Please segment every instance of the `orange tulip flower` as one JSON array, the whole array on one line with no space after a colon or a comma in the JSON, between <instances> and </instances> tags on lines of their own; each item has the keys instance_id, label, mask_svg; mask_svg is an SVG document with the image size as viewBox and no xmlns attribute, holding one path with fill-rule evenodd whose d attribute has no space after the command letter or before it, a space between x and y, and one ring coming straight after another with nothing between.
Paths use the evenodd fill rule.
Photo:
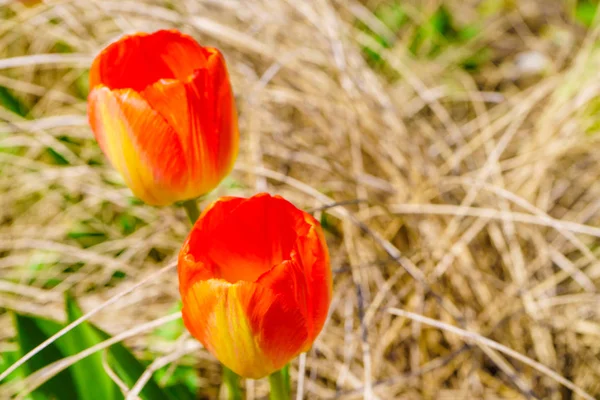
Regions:
<instances>
[{"instance_id":1,"label":"orange tulip flower","mask_svg":"<svg viewBox=\"0 0 600 400\"><path fill-rule=\"evenodd\" d=\"M106 48L95 58L90 71L90 93L88 99L88 115L90 125L101 148L116 169L120 172L135 195L150 205L163 205L200 196L215 188L231 170L237 156L239 139L236 109L224 59L217 49L201 46L190 37L174 30L163 30L151 34L139 33L124 37Z\"/></svg>"},{"instance_id":2,"label":"orange tulip flower","mask_svg":"<svg viewBox=\"0 0 600 400\"><path fill-rule=\"evenodd\" d=\"M202 214L194 226L180 252L178 266L180 291L183 302L183 319L186 327L208 350L226 366L243 377L258 379L280 369L300 353L308 350L324 325L332 295L332 278L327 247L320 224L310 215L298 209L283 198L263 193L250 198L224 197L211 204Z\"/></svg>"}]
</instances>

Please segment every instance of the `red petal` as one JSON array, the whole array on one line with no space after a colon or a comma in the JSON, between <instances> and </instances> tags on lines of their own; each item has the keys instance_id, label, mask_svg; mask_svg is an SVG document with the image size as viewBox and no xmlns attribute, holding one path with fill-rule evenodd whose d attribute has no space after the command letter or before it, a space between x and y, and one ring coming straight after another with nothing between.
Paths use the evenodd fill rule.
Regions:
<instances>
[{"instance_id":1,"label":"red petal","mask_svg":"<svg viewBox=\"0 0 600 400\"><path fill-rule=\"evenodd\" d=\"M237 117L233 97L224 62L219 52L214 49L204 49L209 53L206 67L199 69L185 81L161 80L149 86L142 92L142 96L148 101L152 108L162 115L178 134L184 149L191 180L211 188L216 186L231 169L237 155L238 145Z\"/></svg>"},{"instance_id":2,"label":"red petal","mask_svg":"<svg viewBox=\"0 0 600 400\"><path fill-rule=\"evenodd\" d=\"M285 200L265 194L259 194L243 202L236 208L210 233L210 246L207 250L207 256L221 268L222 278L234 283L239 280L254 281L265 272L289 258L297 237L301 232L305 223L302 219L302 212Z\"/></svg>"},{"instance_id":3,"label":"red petal","mask_svg":"<svg viewBox=\"0 0 600 400\"><path fill-rule=\"evenodd\" d=\"M247 300L248 304L247 313L253 331L257 333L259 346L275 366L275 370L280 369L299 354L306 349L308 333L305 319L297 304L288 297L283 296L268 289L264 289L259 285L253 285L257 288Z\"/></svg>"},{"instance_id":4,"label":"red petal","mask_svg":"<svg viewBox=\"0 0 600 400\"><path fill-rule=\"evenodd\" d=\"M315 225L306 236L300 237L297 242L296 252L292 257L296 262L302 265L307 290L306 297L307 304L306 307L307 312L306 317L309 330L310 341L312 342L320 332L326 320L332 296L332 277L327 246L319 225Z\"/></svg>"},{"instance_id":5,"label":"red petal","mask_svg":"<svg viewBox=\"0 0 600 400\"><path fill-rule=\"evenodd\" d=\"M223 197L214 202L205 209L193 227L180 252L179 256L178 267L180 287L180 291L183 296L191 285L198 280L205 280L213 278L220 278L221 273L219 268L210 260L205 257L195 257L199 254L206 252L210 244L210 234L215 228L234 208L247 199L235 197Z\"/></svg>"},{"instance_id":6,"label":"red petal","mask_svg":"<svg viewBox=\"0 0 600 400\"><path fill-rule=\"evenodd\" d=\"M161 79L173 79L184 80L196 70L206 66L208 53L192 38L175 30L162 30L151 34L141 33L126 36L104 49L95 59L90 70L90 89L102 84L112 89L130 88L136 91L141 91L147 86Z\"/></svg>"},{"instance_id":7,"label":"red petal","mask_svg":"<svg viewBox=\"0 0 600 400\"><path fill-rule=\"evenodd\" d=\"M270 289L282 298L286 298L287 304L295 304L297 309L301 314L306 324L308 334L312 333L312 321L308 318L309 314L307 297L309 290L307 287L307 280L304 274L303 266L293 261L288 260L274 267L270 270L266 272L257 280L257 284Z\"/></svg>"},{"instance_id":8,"label":"red petal","mask_svg":"<svg viewBox=\"0 0 600 400\"><path fill-rule=\"evenodd\" d=\"M275 292L284 297L288 297L290 302L295 302L305 319L310 343L314 340L321 330L325 322L327 316L332 294L332 279L327 250L325 244L316 232L315 227L305 236L298 237L291 255L292 261L286 261L263 274L256 283L270 288Z\"/></svg>"}]
</instances>

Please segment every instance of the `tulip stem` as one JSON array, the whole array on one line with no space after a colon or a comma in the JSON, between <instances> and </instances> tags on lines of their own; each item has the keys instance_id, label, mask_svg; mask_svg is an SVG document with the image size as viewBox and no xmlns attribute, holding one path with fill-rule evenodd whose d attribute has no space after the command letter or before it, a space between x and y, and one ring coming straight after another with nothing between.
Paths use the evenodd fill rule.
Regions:
<instances>
[{"instance_id":1,"label":"tulip stem","mask_svg":"<svg viewBox=\"0 0 600 400\"><path fill-rule=\"evenodd\" d=\"M198 209L197 199L191 199L183 202L182 204L185 210L192 225L194 225L200 214L199 207Z\"/></svg>"},{"instance_id":2,"label":"tulip stem","mask_svg":"<svg viewBox=\"0 0 600 400\"><path fill-rule=\"evenodd\" d=\"M226 389L226 395L227 399L232 400L243 400L242 391L240 387L240 379L238 375L227 367L223 366L223 380L222 384Z\"/></svg>"},{"instance_id":3,"label":"tulip stem","mask_svg":"<svg viewBox=\"0 0 600 400\"><path fill-rule=\"evenodd\" d=\"M291 393L290 386L289 365L287 365L280 370L273 373L269 376L270 389L271 389L269 398L272 400L289 400Z\"/></svg>"}]
</instances>

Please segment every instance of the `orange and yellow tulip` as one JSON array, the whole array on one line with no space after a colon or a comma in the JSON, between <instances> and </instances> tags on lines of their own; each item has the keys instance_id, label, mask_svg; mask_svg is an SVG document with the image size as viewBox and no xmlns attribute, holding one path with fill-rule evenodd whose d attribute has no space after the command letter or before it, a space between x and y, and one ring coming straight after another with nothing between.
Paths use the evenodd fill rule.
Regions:
<instances>
[{"instance_id":1,"label":"orange and yellow tulip","mask_svg":"<svg viewBox=\"0 0 600 400\"><path fill-rule=\"evenodd\" d=\"M104 49L95 59L90 70L90 93L88 99L88 116L90 125L101 148L136 196L151 205L166 205L200 196L215 188L231 170L237 155L239 138L236 109L224 58L217 49L201 46L189 36L174 30L162 30L151 34L141 33L126 36Z\"/></svg>"},{"instance_id":2,"label":"orange and yellow tulip","mask_svg":"<svg viewBox=\"0 0 600 400\"><path fill-rule=\"evenodd\" d=\"M258 379L279 370L300 353L308 350L322 329L326 319L332 295L332 278L327 247L320 224L309 214L298 209L282 197L261 193L250 198L224 197L211 204L197 220L179 254L178 268L180 292L183 302L183 319L186 327L209 351L227 367L243 377Z\"/></svg>"}]
</instances>

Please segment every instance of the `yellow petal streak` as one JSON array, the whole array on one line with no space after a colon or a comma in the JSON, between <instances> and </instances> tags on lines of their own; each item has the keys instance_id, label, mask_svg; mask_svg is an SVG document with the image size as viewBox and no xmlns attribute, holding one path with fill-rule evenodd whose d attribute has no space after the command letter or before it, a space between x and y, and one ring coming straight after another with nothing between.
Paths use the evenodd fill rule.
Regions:
<instances>
[{"instance_id":1,"label":"yellow petal streak","mask_svg":"<svg viewBox=\"0 0 600 400\"><path fill-rule=\"evenodd\" d=\"M144 101L134 92L123 94L118 99L118 95L103 87L95 89L90 101L96 115L95 130L98 140L104 151L114 167L120 172L127 184L135 195L147 203L153 205L162 205L171 203L171 198L161 198L160 194L168 195L168 192L157 187L152 171L148 165L142 161L140 152L134 145L131 132L133 128L125 117L119 102L126 100L131 106L146 107Z\"/></svg>"},{"instance_id":2,"label":"yellow petal streak","mask_svg":"<svg viewBox=\"0 0 600 400\"><path fill-rule=\"evenodd\" d=\"M243 377L259 379L273 372L277 369L260 348L258 344L258 337L252 331L247 313L248 305L256 290L264 290L246 282L240 282L233 284L220 280L209 280L194 283L188 292L184 301L183 315L185 324L193 335L226 366Z\"/></svg>"}]
</instances>

